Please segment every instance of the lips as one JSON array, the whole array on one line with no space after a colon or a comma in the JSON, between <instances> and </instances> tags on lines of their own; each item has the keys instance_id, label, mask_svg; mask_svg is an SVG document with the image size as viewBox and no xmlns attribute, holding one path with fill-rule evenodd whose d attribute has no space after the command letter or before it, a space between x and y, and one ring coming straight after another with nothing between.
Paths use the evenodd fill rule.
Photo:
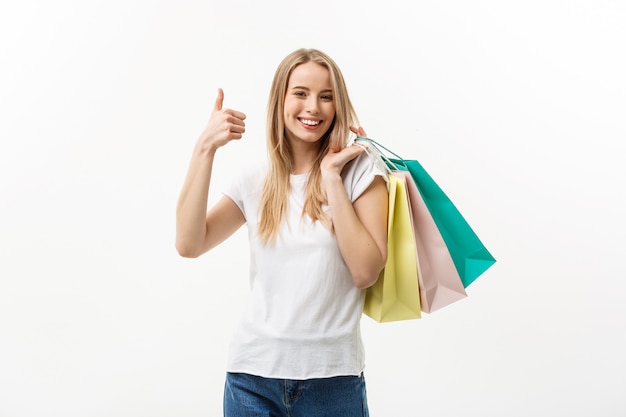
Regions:
<instances>
[{"instance_id":1,"label":"lips","mask_svg":"<svg viewBox=\"0 0 626 417\"><path fill-rule=\"evenodd\" d=\"M316 127L320 125L322 121L318 119L307 119L299 118L298 120L303 124L308 127Z\"/></svg>"}]
</instances>

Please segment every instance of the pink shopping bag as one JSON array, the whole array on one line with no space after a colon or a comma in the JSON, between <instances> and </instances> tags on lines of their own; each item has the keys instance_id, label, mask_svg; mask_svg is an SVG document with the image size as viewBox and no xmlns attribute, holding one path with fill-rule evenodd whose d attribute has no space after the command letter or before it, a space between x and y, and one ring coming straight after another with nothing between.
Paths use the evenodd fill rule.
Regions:
<instances>
[{"instance_id":1,"label":"pink shopping bag","mask_svg":"<svg viewBox=\"0 0 626 417\"><path fill-rule=\"evenodd\" d=\"M392 170L393 174L405 178L417 252L419 285L420 289L421 306L422 312L431 313L468 296L462 281L446 244L415 183L410 173L402 170Z\"/></svg>"}]
</instances>

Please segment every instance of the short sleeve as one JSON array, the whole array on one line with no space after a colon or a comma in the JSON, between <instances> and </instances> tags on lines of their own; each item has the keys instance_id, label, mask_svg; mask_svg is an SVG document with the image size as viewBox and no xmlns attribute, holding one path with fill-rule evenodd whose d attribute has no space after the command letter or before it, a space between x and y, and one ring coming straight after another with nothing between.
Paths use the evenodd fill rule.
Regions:
<instances>
[{"instance_id":1,"label":"short sleeve","mask_svg":"<svg viewBox=\"0 0 626 417\"><path fill-rule=\"evenodd\" d=\"M255 217L257 213L251 213L257 207L266 173L266 167L263 165L248 167L233 176L231 181L222 189L222 194L230 198L240 209L246 219Z\"/></svg>"},{"instance_id":2,"label":"short sleeve","mask_svg":"<svg viewBox=\"0 0 626 417\"><path fill-rule=\"evenodd\" d=\"M347 164L342 173L344 186L351 201L354 202L371 184L377 176L382 177L387 184L388 179L387 174L374 160L374 156L367 153L363 153Z\"/></svg>"}]
</instances>

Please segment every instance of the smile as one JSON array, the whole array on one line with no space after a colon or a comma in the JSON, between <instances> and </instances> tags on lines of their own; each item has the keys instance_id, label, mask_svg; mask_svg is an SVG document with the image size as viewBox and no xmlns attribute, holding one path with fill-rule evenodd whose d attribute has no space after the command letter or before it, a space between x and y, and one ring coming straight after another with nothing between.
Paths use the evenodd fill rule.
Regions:
<instances>
[{"instance_id":1,"label":"smile","mask_svg":"<svg viewBox=\"0 0 626 417\"><path fill-rule=\"evenodd\" d=\"M321 122L321 120L316 120L302 119L298 119L304 124L310 126L316 126L320 124Z\"/></svg>"}]
</instances>

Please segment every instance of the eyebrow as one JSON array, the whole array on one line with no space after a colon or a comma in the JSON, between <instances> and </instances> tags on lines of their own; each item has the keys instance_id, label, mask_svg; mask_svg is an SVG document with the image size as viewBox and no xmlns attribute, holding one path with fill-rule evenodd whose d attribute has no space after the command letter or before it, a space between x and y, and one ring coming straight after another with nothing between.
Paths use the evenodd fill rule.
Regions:
<instances>
[{"instance_id":1,"label":"eyebrow","mask_svg":"<svg viewBox=\"0 0 626 417\"><path fill-rule=\"evenodd\" d=\"M301 86L296 86L292 87L292 90L298 89L307 90L305 91L309 91L311 90L307 87ZM324 89L326 90L322 90L321 93L325 93L330 92L332 93L332 89Z\"/></svg>"}]
</instances>

